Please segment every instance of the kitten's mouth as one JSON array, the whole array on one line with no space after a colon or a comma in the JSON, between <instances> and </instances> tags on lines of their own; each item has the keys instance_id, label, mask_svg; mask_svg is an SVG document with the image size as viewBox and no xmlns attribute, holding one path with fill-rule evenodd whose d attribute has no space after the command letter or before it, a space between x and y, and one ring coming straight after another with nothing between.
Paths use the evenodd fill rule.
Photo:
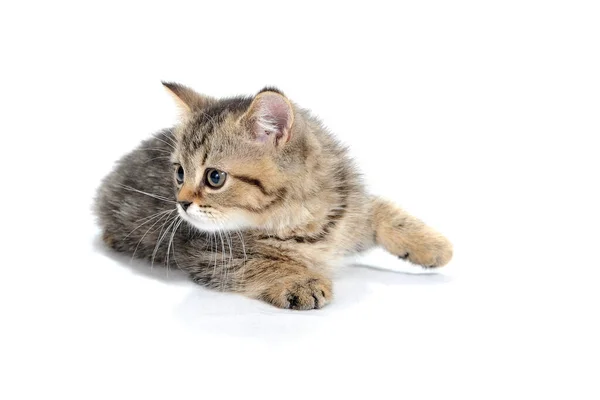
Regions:
<instances>
[{"instance_id":1,"label":"kitten's mouth","mask_svg":"<svg viewBox=\"0 0 600 400\"><path fill-rule=\"evenodd\" d=\"M192 226L201 231L216 232L224 229L223 223L216 217L213 212L202 209L196 205L192 205L187 207L177 204L177 210L181 218Z\"/></svg>"},{"instance_id":2,"label":"kitten's mouth","mask_svg":"<svg viewBox=\"0 0 600 400\"><path fill-rule=\"evenodd\" d=\"M211 207L205 206L200 206L193 204L185 208L178 203L176 207L181 218L196 229L206 232L213 232L235 230L240 230L252 226L251 222L247 217L240 213L235 211L231 211L226 214Z\"/></svg>"}]
</instances>

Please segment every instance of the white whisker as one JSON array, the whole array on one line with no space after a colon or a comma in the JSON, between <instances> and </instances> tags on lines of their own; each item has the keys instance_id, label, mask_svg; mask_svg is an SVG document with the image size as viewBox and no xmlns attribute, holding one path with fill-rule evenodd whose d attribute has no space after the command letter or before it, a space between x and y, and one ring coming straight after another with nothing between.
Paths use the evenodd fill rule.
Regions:
<instances>
[{"instance_id":1,"label":"white whisker","mask_svg":"<svg viewBox=\"0 0 600 400\"><path fill-rule=\"evenodd\" d=\"M146 221L139 225L126 235L123 239L123 240L130 236L131 234L144 225L151 222L153 220L163 214L168 212L172 212L173 211L165 210L160 212L159 212L148 217L143 218L141 218L146 220Z\"/></svg>"},{"instance_id":2,"label":"white whisker","mask_svg":"<svg viewBox=\"0 0 600 400\"><path fill-rule=\"evenodd\" d=\"M172 151L167 150L158 148L145 148L145 150L160 152L166 153L168 154L172 154Z\"/></svg>"},{"instance_id":3,"label":"white whisker","mask_svg":"<svg viewBox=\"0 0 600 400\"><path fill-rule=\"evenodd\" d=\"M223 280L223 285L225 286L227 282L230 267L231 267L233 260L232 244L231 239L230 233L227 230L223 229L223 224L219 221L218 223L224 235L227 244L229 249L229 259L225 266Z\"/></svg>"},{"instance_id":4,"label":"white whisker","mask_svg":"<svg viewBox=\"0 0 600 400\"><path fill-rule=\"evenodd\" d=\"M169 216L176 210L172 210L172 211L165 215L162 215L144 234L138 242L135 248L132 257L132 261L134 257L140 244L153 227L159 223L163 218L166 218L165 223L169 220Z\"/></svg>"},{"instance_id":5,"label":"white whisker","mask_svg":"<svg viewBox=\"0 0 600 400\"><path fill-rule=\"evenodd\" d=\"M246 267L247 254L246 253L245 244L243 236L243 233L238 229L235 230L235 231L239 237L241 242L243 254L244 254L244 259L242 260L242 264L241 271L239 271L239 277L238 281L240 284L242 280L245 273Z\"/></svg>"},{"instance_id":6,"label":"white whisker","mask_svg":"<svg viewBox=\"0 0 600 400\"><path fill-rule=\"evenodd\" d=\"M178 215L176 215L171 220L167 219L167 220L161 229L161 232L159 233L159 237L156 244L152 255L151 264L151 268L153 268L154 262L156 255L158 252L160 244L168 233L172 225L177 221ZM167 223L169 223L169 226L165 230L163 234L162 230L166 224Z\"/></svg>"},{"instance_id":7,"label":"white whisker","mask_svg":"<svg viewBox=\"0 0 600 400\"><path fill-rule=\"evenodd\" d=\"M158 156L160 157L155 157L151 159L144 162L143 164L146 164L151 162L155 160L162 159L169 159L170 161L171 157L169 156Z\"/></svg>"},{"instance_id":8,"label":"white whisker","mask_svg":"<svg viewBox=\"0 0 600 400\"><path fill-rule=\"evenodd\" d=\"M124 189L132 191L149 196L150 197L158 199L164 201L172 203L176 203L176 201L157 195L146 192L140 190L127 185L120 184L118 185Z\"/></svg>"},{"instance_id":9,"label":"white whisker","mask_svg":"<svg viewBox=\"0 0 600 400\"><path fill-rule=\"evenodd\" d=\"M168 140L175 145L176 145L176 141L174 140L172 136L170 136L163 132L159 132L164 138Z\"/></svg>"},{"instance_id":10,"label":"white whisker","mask_svg":"<svg viewBox=\"0 0 600 400\"><path fill-rule=\"evenodd\" d=\"M183 220L179 218L179 216L177 217L178 221L175 225L172 231L168 245L167 249L166 258L167 277L168 277L169 269L169 255L171 247L172 246L175 233L183 221Z\"/></svg>"},{"instance_id":11,"label":"white whisker","mask_svg":"<svg viewBox=\"0 0 600 400\"><path fill-rule=\"evenodd\" d=\"M156 139L171 147L174 151L175 150L175 146L173 144L169 143L164 140L160 139L161 138L156 137Z\"/></svg>"},{"instance_id":12,"label":"white whisker","mask_svg":"<svg viewBox=\"0 0 600 400\"><path fill-rule=\"evenodd\" d=\"M225 269L225 265L224 259L225 255L225 251L223 238L220 230L215 231L217 232L220 238L221 242L221 250L222 248L221 255L221 279L222 277L221 284L221 291L223 291L223 274Z\"/></svg>"}]
</instances>

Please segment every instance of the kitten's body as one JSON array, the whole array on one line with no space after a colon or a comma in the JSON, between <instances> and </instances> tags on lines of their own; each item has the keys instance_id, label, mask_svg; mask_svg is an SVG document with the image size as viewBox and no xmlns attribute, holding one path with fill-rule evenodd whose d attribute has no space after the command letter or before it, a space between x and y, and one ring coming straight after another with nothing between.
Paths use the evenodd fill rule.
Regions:
<instances>
[{"instance_id":1,"label":"kitten's body","mask_svg":"<svg viewBox=\"0 0 600 400\"><path fill-rule=\"evenodd\" d=\"M330 270L343 257L380 244L395 255L426 267L438 267L448 262L452 255L451 245L445 238L394 206L367 194L344 148L337 143L308 112L292 104L276 90L261 91L256 97L218 100L203 97L182 86L166 84L186 110L186 118L177 128L158 133L120 161L116 168L104 181L99 191L96 207L105 242L114 249L188 272L193 280L208 287L238 292L267 301L277 306L302 309L323 307L332 297ZM205 176L212 168L218 168L227 177L223 188L213 189ZM181 184L174 176L173 161L186 173Z\"/></svg>"}]
</instances>

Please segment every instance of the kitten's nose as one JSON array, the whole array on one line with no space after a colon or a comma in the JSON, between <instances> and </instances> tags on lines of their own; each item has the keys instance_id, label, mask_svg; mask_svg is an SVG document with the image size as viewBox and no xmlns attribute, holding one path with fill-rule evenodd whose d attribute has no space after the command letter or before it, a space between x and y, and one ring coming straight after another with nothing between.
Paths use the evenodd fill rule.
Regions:
<instances>
[{"instance_id":1,"label":"kitten's nose","mask_svg":"<svg viewBox=\"0 0 600 400\"><path fill-rule=\"evenodd\" d=\"M188 208L192 203L193 202L185 201L179 201L180 206L182 207L185 212Z\"/></svg>"}]
</instances>

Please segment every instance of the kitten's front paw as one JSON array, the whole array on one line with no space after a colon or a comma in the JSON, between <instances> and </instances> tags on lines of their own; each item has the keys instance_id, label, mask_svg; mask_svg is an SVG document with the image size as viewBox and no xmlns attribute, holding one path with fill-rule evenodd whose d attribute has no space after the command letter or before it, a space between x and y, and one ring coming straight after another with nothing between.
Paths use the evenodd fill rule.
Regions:
<instances>
[{"instance_id":1,"label":"kitten's front paw","mask_svg":"<svg viewBox=\"0 0 600 400\"><path fill-rule=\"evenodd\" d=\"M332 284L330 280L322 277L309 275L310 276L300 276L292 277L279 281L269 288L263 293L262 298L268 302L278 307L283 308L302 310L313 309L318 309L329 303L332 297Z\"/></svg>"},{"instance_id":2,"label":"kitten's front paw","mask_svg":"<svg viewBox=\"0 0 600 400\"><path fill-rule=\"evenodd\" d=\"M422 266L426 268L434 268L444 266L451 260L453 253L453 247L449 240L438 234L434 234L427 237L425 240L409 249L403 254L399 256L401 258Z\"/></svg>"}]
</instances>

